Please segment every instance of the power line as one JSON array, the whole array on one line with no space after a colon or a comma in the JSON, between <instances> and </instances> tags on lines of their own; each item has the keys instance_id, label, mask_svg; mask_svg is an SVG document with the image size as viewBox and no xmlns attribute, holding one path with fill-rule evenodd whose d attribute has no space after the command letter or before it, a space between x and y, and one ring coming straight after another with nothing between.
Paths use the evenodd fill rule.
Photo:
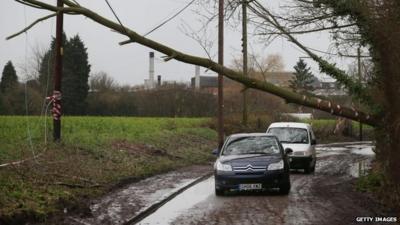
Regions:
<instances>
[{"instance_id":1,"label":"power line","mask_svg":"<svg viewBox=\"0 0 400 225\"><path fill-rule=\"evenodd\" d=\"M303 46L306 48L310 50L310 51L314 51L323 54L333 56L344 58L357 58L357 55L349 55L338 53L334 53L321 50L313 48L308 46ZM303 53L305 52L303 50L298 48L297 46L293 46L296 51ZM371 56L367 55L362 55L361 58L371 58Z\"/></svg>"},{"instance_id":2,"label":"power line","mask_svg":"<svg viewBox=\"0 0 400 225\"><path fill-rule=\"evenodd\" d=\"M348 58L356 58L359 56L355 55L347 54L342 54L339 52L335 53L324 51L310 47L307 46L303 46L306 48L312 51L313 51L324 54L334 56ZM372 56L365 55L363 55L359 57L363 58L369 58Z\"/></svg>"},{"instance_id":3,"label":"power line","mask_svg":"<svg viewBox=\"0 0 400 225\"><path fill-rule=\"evenodd\" d=\"M197 0L192 0L187 4L180 10L176 13L158 25L156 26L152 29L143 35L144 36L146 36L150 34L158 29L167 23L175 18L179 15L195 2ZM112 7L108 0L105 0L105 1L112 12L117 20L124 30L126 34L128 33L125 27L122 23L118 16Z\"/></svg>"},{"instance_id":4,"label":"power line","mask_svg":"<svg viewBox=\"0 0 400 225\"><path fill-rule=\"evenodd\" d=\"M125 27L122 23L118 16L117 15L112 7L108 1L109 0L105 0L106 3L112 12L119 23L123 29L126 35L128 33Z\"/></svg>"},{"instance_id":5,"label":"power line","mask_svg":"<svg viewBox=\"0 0 400 225\"><path fill-rule=\"evenodd\" d=\"M158 29L173 19L179 15L190 6L197 0L193 0L191 1L184 7L172 16L168 18L163 22L158 25L143 35L144 37L150 34Z\"/></svg>"},{"instance_id":6,"label":"power line","mask_svg":"<svg viewBox=\"0 0 400 225\"><path fill-rule=\"evenodd\" d=\"M31 130L29 122L29 118L28 97L28 87L27 89L28 83L28 79L26 79L24 87L24 95L25 111L25 115L27 134L27 140L29 144L29 147L34 158L36 163L36 156L35 151L33 147ZM27 71L27 49L29 41L28 38L28 33L26 33L25 36L25 46L24 64L25 76L28 76ZM24 20L25 26L27 23L27 17L26 10L26 6L24 6Z\"/></svg>"}]
</instances>

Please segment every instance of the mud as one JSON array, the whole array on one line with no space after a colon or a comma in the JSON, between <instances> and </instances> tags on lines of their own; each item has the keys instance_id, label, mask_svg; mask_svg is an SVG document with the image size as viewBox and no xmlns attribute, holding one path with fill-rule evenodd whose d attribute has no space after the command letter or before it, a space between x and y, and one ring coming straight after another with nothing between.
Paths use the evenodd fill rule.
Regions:
<instances>
[{"instance_id":1,"label":"mud","mask_svg":"<svg viewBox=\"0 0 400 225\"><path fill-rule=\"evenodd\" d=\"M356 221L356 217L379 216L395 216L379 205L367 195L354 190L355 177L366 173L374 156L370 143L358 143L354 145L348 143L343 145L337 144L332 147L326 145L318 148L318 160L316 172L312 174L304 174L300 171L293 171L291 175L292 188L289 195L283 196L271 191L267 193L236 193L221 197L216 197L213 192L214 184L212 178L198 185L200 196L193 194L191 189L181 195L188 194L194 198L193 202L178 200L166 205L160 210L144 220L139 224L223 224L251 225L256 224L294 224L298 225L321 224L334 225L363 224ZM188 206L175 208L178 203Z\"/></svg>"},{"instance_id":2,"label":"mud","mask_svg":"<svg viewBox=\"0 0 400 225\"><path fill-rule=\"evenodd\" d=\"M203 166L194 166L163 174L157 175L126 186L122 188L115 190L111 193L99 199L93 201L90 205L90 216L83 217L75 215L66 216L63 220L62 224L80 225L84 224L97 225L123 224L153 204L165 198L177 190L207 173L212 171L211 165L205 165Z\"/></svg>"},{"instance_id":3,"label":"mud","mask_svg":"<svg viewBox=\"0 0 400 225\"><path fill-rule=\"evenodd\" d=\"M320 145L317 150L317 162L315 174L305 174L301 171L292 171L291 176L292 189L289 195L280 195L276 192L256 193L249 192L241 193L232 193L226 196L218 197L214 195L214 181L212 177L188 189L164 205L152 214L137 224L180 224L201 225L205 224L226 225L234 224L243 225L264 224L329 225L370 224L380 224L378 223L358 223L355 217L395 216L367 194L355 191L355 178L366 174L374 157L372 143L368 142L358 143L338 143L331 145ZM129 185L93 202L91 206L91 216L83 218L70 216L63 223L76 225L83 224L122 224L127 221L153 204L196 178L212 170L212 165L207 166L199 166L157 176Z\"/></svg>"}]
</instances>

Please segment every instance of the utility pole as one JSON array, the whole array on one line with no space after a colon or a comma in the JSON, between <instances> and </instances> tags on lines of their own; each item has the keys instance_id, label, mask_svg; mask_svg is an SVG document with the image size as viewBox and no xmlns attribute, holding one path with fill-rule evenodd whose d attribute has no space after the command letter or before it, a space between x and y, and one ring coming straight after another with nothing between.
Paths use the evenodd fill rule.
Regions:
<instances>
[{"instance_id":1,"label":"utility pole","mask_svg":"<svg viewBox=\"0 0 400 225\"><path fill-rule=\"evenodd\" d=\"M243 76L247 77L248 75L248 62L247 41L247 0L242 0L242 41L243 61ZM243 103L242 101L243 107L243 113L242 122L245 127L247 124L248 119L247 98L247 93L246 86L244 86L243 93Z\"/></svg>"},{"instance_id":2,"label":"utility pole","mask_svg":"<svg viewBox=\"0 0 400 225\"><path fill-rule=\"evenodd\" d=\"M61 87L62 71L63 43L62 37L63 29L63 12L58 12L56 19L56 32L55 55L54 79L54 87L53 96L50 98L53 102L53 137L55 142L61 141ZM63 0L57 0L57 7L63 7Z\"/></svg>"},{"instance_id":3,"label":"utility pole","mask_svg":"<svg viewBox=\"0 0 400 225\"><path fill-rule=\"evenodd\" d=\"M361 65L361 55L360 46L357 50L358 66L358 76L359 84L361 85L362 80ZM359 140L362 141L363 139L363 125L360 120L359 123ZM359 106L361 105L359 101Z\"/></svg>"},{"instance_id":4,"label":"utility pole","mask_svg":"<svg viewBox=\"0 0 400 225\"><path fill-rule=\"evenodd\" d=\"M224 131L223 110L223 76L222 74L218 74L218 127L218 147L220 151L222 147L224 140ZM218 27L218 63L223 66L224 60L224 7L224 0L219 0Z\"/></svg>"}]
</instances>

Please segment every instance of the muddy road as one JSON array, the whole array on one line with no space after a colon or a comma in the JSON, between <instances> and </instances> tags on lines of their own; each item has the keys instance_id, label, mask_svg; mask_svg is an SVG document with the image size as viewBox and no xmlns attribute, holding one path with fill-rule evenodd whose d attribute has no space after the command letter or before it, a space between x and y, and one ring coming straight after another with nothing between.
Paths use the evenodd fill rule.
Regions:
<instances>
[{"instance_id":1,"label":"muddy road","mask_svg":"<svg viewBox=\"0 0 400 225\"><path fill-rule=\"evenodd\" d=\"M289 195L280 195L273 191L265 193L231 193L222 197L217 197L214 193L214 178L211 177L187 189L136 224L186 224L191 225L202 224L236 224L241 225L264 224L274 224L278 225L289 224L305 225L316 224L338 225L357 224L381 224L356 222L356 217L395 216L381 206L377 206L374 201L367 194L357 192L354 185L356 177L360 176L367 171L374 156L371 143L344 143L325 145L319 145L317 149L317 166L314 174L305 174L301 171L292 171L291 176L292 187ZM191 180L179 172L167 177L168 182L162 179L163 175L158 179L151 178L142 182L107 196L92 206L92 216L88 218L69 217L68 224L134 224L127 222L144 210L154 201L154 197L158 198L162 195L169 195L164 191L159 191L152 193L154 189L160 189L173 183L186 183ZM210 172L211 166L201 167L202 172L197 172L193 175L199 176ZM143 193L147 191L151 194L149 198L143 196L137 197L138 193ZM184 178L180 182L175 181L180 175ZM199 171L200 168L194 168L194 171ZM173 189L179 187L169 186Z\"/></svg>"},{"instance_id":2,"label":"muddy road","mask_svg":"<svg viewBox=\"0 0 400 225\"><path fill-rule=\"evenodd\" d=\"M367 170L374 155L371 149L371 145L367 143L360 144L343 144L319 146L317 168L315 174L304 174L300 171L291 173L292 188L290 194L285 196L272 192L264 193L234 193L221 197L214 196L214 181L213 177L189 189L140 222L139 224L234 224L242 225L263 224L327 224L331 225L362 224L356 221L356 217L379 216L386 213L379 210L366 196L354 190L354 179Z\"/></svg>"}]
</instances>

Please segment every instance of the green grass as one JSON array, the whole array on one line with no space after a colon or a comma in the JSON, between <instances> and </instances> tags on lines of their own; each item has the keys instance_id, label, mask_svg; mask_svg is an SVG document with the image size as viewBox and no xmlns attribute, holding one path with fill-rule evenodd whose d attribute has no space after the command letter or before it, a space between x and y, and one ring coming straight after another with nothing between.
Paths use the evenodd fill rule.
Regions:
<instances>
[{"instance_id":1,"label":"green grass","mask_svg":"<svg viewBox=\"0 0 400 225\"><path fill-rule=\"evenodd\" d=\"M0 164L32 157L32 152L41 156L37 159L28 161L18 166L11 166L0 169L0 223L5 219L14 219L18 217L25 217L38 220L43 220L50 214L59 212L66 205L75 204L83 199L100 195L122 180L130 178L141 178L180 167L195 164L205 163L212 159L210 152L216 145L216 133L206 126L208 119L168 118L137 118L115 117L63 117L62 124L62 142L58 144L52 143L52 129L51 119L47 119L48 137L48 144L45 146L45 119L37 117L0 116Z\"/></svg>"},{"instance_id":2,"label":"green grass","mask_svg":"<svg viewBox=\"0 0 400 225\"><path fill-rule=\"evenodd\" d=\"M380 172L371 170L370 173L357 179L356 185L356 189L359 191L364 192L375 192L379 190L383 184L383 176Z\"/></svg>"}]
</instances>

